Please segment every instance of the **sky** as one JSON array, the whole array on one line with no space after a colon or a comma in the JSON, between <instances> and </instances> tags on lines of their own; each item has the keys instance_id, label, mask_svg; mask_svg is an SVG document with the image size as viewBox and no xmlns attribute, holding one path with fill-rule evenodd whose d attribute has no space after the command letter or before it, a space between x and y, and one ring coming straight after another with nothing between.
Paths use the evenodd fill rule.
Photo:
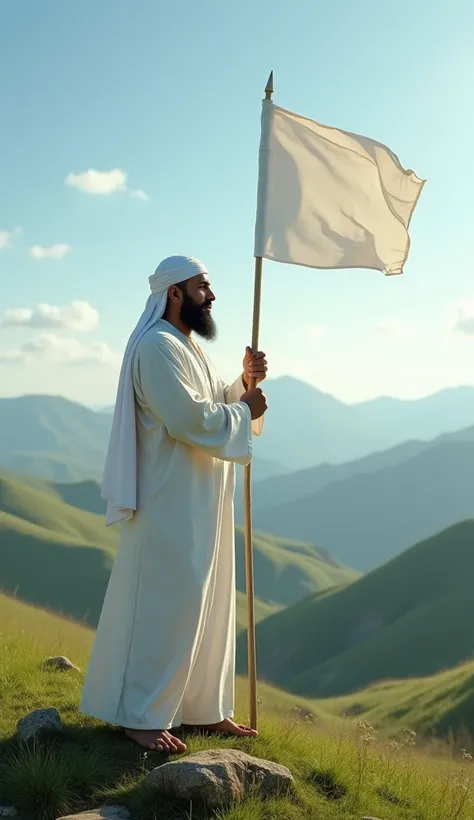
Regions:
<instances>
[{"instance_id":1,"label":"sky","mask_svg":"<svg viewBox=\"0 0 474 820\"><path fill-rule=\"evenodd\" d=\"M426 183L411 223L411 250L403 277L387 277L369 270L319 271L264 261L260 347L267 353L270 376L293 375L351 404L384 394L412 399L455 385L474 384L473 150L474 6L471 0L360 0L291 0L133 0L0 0L0 397L31 393L60 394L92 406L114 402L122 351L148 296L148 278L163 257L181 253L199 257L208 267L217 299L214 312L220 334L209 350L224 379L235 379L251 334L254 266L253 253L261 100L270 69L275 75L274 103L320 122L356 132L387 144Z\"/></svg>"}]
</instances>

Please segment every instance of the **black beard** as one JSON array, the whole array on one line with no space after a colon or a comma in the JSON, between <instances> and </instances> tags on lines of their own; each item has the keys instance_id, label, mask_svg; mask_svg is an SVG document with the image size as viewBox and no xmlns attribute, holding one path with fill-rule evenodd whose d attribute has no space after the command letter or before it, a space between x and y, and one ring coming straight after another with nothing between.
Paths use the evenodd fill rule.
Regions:
<instances>
[{"instance_id":1,"label":"black beard","mask_svg":"<svg viewBox=\"0 0 474 820\"><path fill-rule=\"evenodd\" d=\"M207 309L211 303L209 302L199 305L183 290L183 300L180 315L181 322L192 331L204 339L211 341L215 339L217 334L217 329L213 318L211 314Z\"/></svg>"}]
</instances>

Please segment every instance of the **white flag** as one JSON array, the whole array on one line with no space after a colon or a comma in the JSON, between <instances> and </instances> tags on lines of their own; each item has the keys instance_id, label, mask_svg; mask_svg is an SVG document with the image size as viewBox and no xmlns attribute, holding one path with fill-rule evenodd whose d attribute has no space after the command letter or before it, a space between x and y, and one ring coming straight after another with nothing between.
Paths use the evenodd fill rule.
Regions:
<instances>
[{"instance_id":1,"label":"white flag","mask_svg":"<svg viewBox=\"0 0 474 820\"><path fill-rule=\"evenodd\" d=\"M266 99L263 103L255 245L255 255L279 262L324 269L347 268L366 268L380 270L388 275L401 273L408 255L410 242L408 231L410 220L424 183L414 172L405 170L389 148L368 138L319 124L278 107Z\"/></svg>"}]
</instances>

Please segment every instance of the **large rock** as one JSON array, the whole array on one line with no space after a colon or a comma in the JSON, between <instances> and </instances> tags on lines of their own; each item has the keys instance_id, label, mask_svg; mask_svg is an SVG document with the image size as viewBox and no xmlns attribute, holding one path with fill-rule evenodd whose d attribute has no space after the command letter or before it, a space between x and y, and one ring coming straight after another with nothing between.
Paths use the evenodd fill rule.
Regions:
<instances>
[{"instance_id":1,"label":"large rock","mask_svg":"<svg viewBox=\"0 0 474 820\"><path fill-rule=\"evenodd\" d=\"M18 816L18 813L16 809L10 806L1 806L0 804L0 818L9 818L9 820L12 820Z\"/></svg>"},{"instance_id":2,"label":"large rock","mask_svg":"<svg viewBox=\"0 0 474 820\"><path fill-rule=\"evenodd\" d=\"M223 807L242 800L254 787L261 796L271 796L287 792L293 784L293 778L290 771L285 767L270 761L262 760L232 749L219 749L196 753L162 765L149 773L145 780L145 784L174 799L202 803L210 807Z\"/></svg>"},{"instance_id":3,"label":"large rock","mask_svg":"<svg viewBox=\"0 0 474 820\"><path fill-rule=\"evenodd\" d=\"M32 712L18 722L17 727L17 734L20 739L24 741L28 741L36 739L44 732L57 732L63 729L61 718L56 708L49 708L47 709L40 709Z\"/></svg>"},{"instance_id":4,"label":"large rock","mask_svg":"<svg viewBox=\"0 0 474 820\"><path fill-rule=\"evenodd\" d=\"M73 815L63 816L57 820L131 820L131 814L124 806L111 806L107 806L90 811L86 811Z\"/></svg>"},{"instance_id":5,"label":"large rock","mask_svg":"<svg viewBox=\"0 0 474 820\"><path fill-rule=\"evenodd\" d=\"M75 671L79 672L82 671L65 656L55 656L49 658L44 661L44 666L57 669L61 671Z\"/></svg>"}]
</instances>

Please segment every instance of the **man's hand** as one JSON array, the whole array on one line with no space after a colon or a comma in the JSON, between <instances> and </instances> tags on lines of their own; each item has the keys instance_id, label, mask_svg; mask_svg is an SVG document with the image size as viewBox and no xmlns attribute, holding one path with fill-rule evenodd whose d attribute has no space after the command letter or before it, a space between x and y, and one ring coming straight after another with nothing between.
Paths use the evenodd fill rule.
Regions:
<instances>
[{"instance_id":1,"label":"man's hand","mask_svg":"<svg viewBox=\"0 0 474 820\"><path fill-rule=\"evenodd\" d=\"M267 409L267 402L265 396L260 388L255 388L243 394L240 400L249 406L252 420L256 420L262 417Z\"/></svg>"},{"instance_id":2,"label":"man's hand","mask_svg":"<svg viewBox=\"0 0 474 820\"><path fill-rule=\"evenodd\" d=\"M243 378L245 386L248 387L251 379L255 379L257 384L264 380L267 374L267 361L263 352L259 351L253 354L251 348L247 346L243 363Z\"/></svg>"}]
</instances>

